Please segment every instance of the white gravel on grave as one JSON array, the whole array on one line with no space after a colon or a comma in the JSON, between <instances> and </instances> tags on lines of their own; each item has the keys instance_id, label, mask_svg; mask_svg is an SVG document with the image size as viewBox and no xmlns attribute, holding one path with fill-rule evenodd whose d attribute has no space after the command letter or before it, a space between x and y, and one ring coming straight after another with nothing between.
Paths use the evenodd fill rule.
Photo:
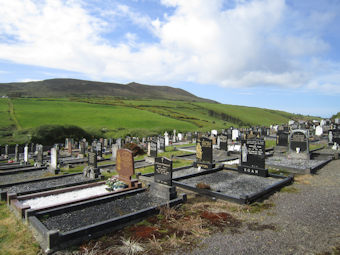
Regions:
<instances>
[{"instance_id":1,"label":"white gravel on grave","mask_svg":"<svg viewBox=\"0 0 340 255\"><path fill-rule=\"evenodd\" d=\"M84 199L91 196L99 195L109 193L111 192L106 190L107 186L107 185L103 184L103 185L72 191L58 194L54 195L39 197L22 201L22 204L26 206L30 206L31 209L37 209L39 208L51 206L59 204L66 203L81 199Z\"/></svg>"},{"instance_id":2,"label":"white gravel on grave","mask_svg":"<svg viewBox=\"0 0 340 255\"><path fill-rule=\"evenodd\" d=\"M236 160L226 161L222 163L226 165L231 165L240 164L240 159L234 159Z\"/></svg>"}]
</instances>

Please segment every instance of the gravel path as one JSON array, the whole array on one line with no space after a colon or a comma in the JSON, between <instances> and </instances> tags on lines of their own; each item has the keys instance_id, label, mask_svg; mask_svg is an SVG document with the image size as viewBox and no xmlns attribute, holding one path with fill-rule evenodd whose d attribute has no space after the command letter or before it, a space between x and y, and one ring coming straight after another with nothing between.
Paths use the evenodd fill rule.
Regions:
<instances>
[{"instance_id":1,"label":"gravel path","mask_svg":"<svg viewBox=\"0 0 340 255\"><path fill-rule=\"evenodd\" d=\"M30 183L20 184L13 186L0 189L0 191L3 191L19 193L30 191L34 191L47 188L49 187L60 186L73 183L83 182L88 181L88 178L82 176L84 175L80 174L78 175L65 176L61 178L59 178L32 182Z\"/></svg>"},{"instance_id":2,"label":"gravel path","mask_svg":"<svg viewBox=\"0 0 340 255\"><path fill-rule=\"evenodd\" d=\"M59 214L45 219L41 219L44 225L49 229L58 229L64 232L68 231L88 225L96 223L120 216L130 213L166 202L166 200L153 196L148 192L142 192L134 195L100 204L96 205L89 206L89 207Z\"/></svg>"},{"instance_id":3,"label":"gravel path","mask_svg":"<svg viewBox=\"0 0 340 255\"><path fill-rule=\"evenodd\" d=\"M297 190L292 193L282 191L273 195L265 202L274 204L274 207L263 211L259 213L245 213L240 212L232 213L237 217L243 220L243 227L239 229L240 233L233 234L228 232L216 233L202 241L200 247L195 249L191 252L185 252L185 254L273 254L317 254L323 252L331 251L331 247L340 244L340 160L331 162L319 171L317 175L309 176L304 177L304 181L296 182L291 186ZM250 230L248 225L255 222L261 225L266 225L275 226L275 230ZM175 254L183 254L183 252L176 252Z\"/></svg>"}]
</instances>

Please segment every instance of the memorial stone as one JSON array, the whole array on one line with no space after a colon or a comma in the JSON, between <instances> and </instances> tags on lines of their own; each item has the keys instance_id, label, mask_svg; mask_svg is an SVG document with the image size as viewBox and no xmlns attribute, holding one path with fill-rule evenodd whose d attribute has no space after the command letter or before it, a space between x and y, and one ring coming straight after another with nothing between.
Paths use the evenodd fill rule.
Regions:
<instances>
[{"instance_id":1,"label":"memorial stone","mask_svg":"<svg viewBox=\"0 0 340 255\"><path fill-rule=\"evenodd\" d=\"M149 141L148 146L148 156L151 157L156 158L157 156L157 143L154 141Z\"/></svg>"},{"instance_id":2,"label":"memorial stone","mask_svg":"<svg viewBox=\"0 0 340 255\"><path fill-rule=\"evenodd\" d=\"M261 176L265 177L268 176L268 169L265 169L265 143L264 139L254 138L256 139L241 140L241 163L238 167L239 172L248 174Z\"/></svg>"},{"instance_id":3,"label":"memorial stone","mask_svg":"<svg viewBox=\"0 0 340 255\"><path fill-rule=\"evenodd\" d=\"M15 150L14 162L19 162L19 145L17 144L16 143Z\"/></svg>"},{"instance_id":4,"label":"memorial stone","mask_svg":"<svg viewBox=\"0 0 340 255\"><path fill-rule=\"evenodd\" d=\"M100 142L98 142L96 146L97 157L98 156L100 158L102 158L102 143Z\"/></svg>"},{"instance_id":5,"label":"memorial stone","mask_svg":"<svg viewBox=\"0 0 340 255\"><path fill-rule=\"evenodd\" d=\"M207 169L215 168L215 164L213 164L213 144L211 139L205 137L201 137L196 144L196 160L194 163L194 167L199 167Z\"/></svg>"},{"instance_id":6,"label":"memorial stone","mask_svg":"<svg viewBox=\"0 0 340 255\"><path fill-rule=\"evenodd\" d=\"M159 140L160 147L160 151L165 152L165 138L164 137L160 137Z\"/></svg>"},{"instance_id":7,"label":"memorial stone","mask_svg":"<svg viewBox=\"0 0 340 255\"><path fill-rule=\"evenodd\" d=\"M112 147L112 155L111 159L114 161L115 161L117 156L117 152L119 148L118 144L113 144Z\"/></svg>"},{"instance_id":8,"label":"memorial stone","mask_svg":"<svg viewBox=\"0 0 340 255\"><path fill-rule=\"evenodd\" d=\"M43 165L43 145L41 145L37 144L36 148L37 150L36 164L39 168L40 167Z\"/></svg>"},{"instance_id":9,"label":"memorial stone","mask_svg":"<svg viewBox=\"0 0 340 255\"><path fill-rule=\"evenodd\" d=\"M228 140L227 136L223 135L220 135L219 138L220 141L219 146L220 150L227 151L228 151Z\"/></svg>"},{"instance_id":10,"label":"memorial stone","mask_svg":"<svg viewBox=\"0 0 340 255\"><path fill-rule=\"evenodd\" d=\"M308 131L296 129L298 130L293 130L289 136L289 157L295 157L299 158L310 159L309 148L309 140L307 132Z\"/></svg>"},{"instance_id":11,"label":"memorial stone","mask_svg":"<svg viewBox=\"0 0 340 255\"><path fill-rule=\"evenodd\" d=\"M137 182L137 180L133 180L131 179L133 174L135 174L134 167L134 160L133 155L131 151L127 149L119 149L117 152L116 167L118 174L118 178L122 181L126 183L131 189L131 187L135 187L135 185Z\"/></svg>"},{"instance_id":12,"label":"memorial stone","mask_svg":"<svg viewBox=\"0 0 340 255\"><path fill-rule=\"evenodd\" d=\"M276 145L279 146L283 146L287 147L288 145L288 140L289 134L286 132L282 131L278 131L277 134L276 141Z\"/></svg>"},{"instance_id":13,"label":"memorial stone","mask_svg":"<svg viewBox=\"0 0 340 255\"><path fill-rule=\"evenodd\" d=\"M172 186L172 168L173 162L170 160L164 157L159 157L155 159L154 172L154 181L158 183L164 184L170 186Z\"/></svg>"},{"instance_id":14,"label":"memorial stone","mask_svg":"<svg viewBox=\"0 0 340 255\"><path fill-rule=\"evenodd\" d=\"M8 146L6 143L5 148L5 155L4 156L6 160L8 157Z\"/></svg>"},{"instance_id":15,"label":"memorial stone","mask_svg":"<svg viewBox=\"0 0 340 255\"><path fill-rule=\"evenodd\" d=\"M27 145L24 147L24 163L27 164L28 164L29 161L28 156L29 150L27 149L29 149Z\"/></svg>"}]
</instances>

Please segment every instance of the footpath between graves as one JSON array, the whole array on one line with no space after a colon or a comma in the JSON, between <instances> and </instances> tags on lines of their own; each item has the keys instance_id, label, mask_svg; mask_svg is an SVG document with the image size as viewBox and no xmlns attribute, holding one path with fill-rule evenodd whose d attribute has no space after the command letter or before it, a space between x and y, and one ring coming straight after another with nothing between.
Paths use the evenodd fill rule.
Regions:
<instances>
[{"instance_id":1,"label":"footpath between graves","mask_svg":"<svg viewBox=\"0 0 340 255\"><path fill-rule=\"evenodd\" d=\"M340 254L340 160L336 160L331 162L320 170L316 175L305 175L297 176L293 185L284 188L260 204L255 204L245 211L246 206L240 206L238 210L234 210L233 216L243 222L236 231L223 231L215 233L203 239L196 248L191 251L177 251L171 254L292 254L316 254L320 255L333 254ZM258 205L258 210L256 210L256 205Z\"/></svg>"}]
</instances>

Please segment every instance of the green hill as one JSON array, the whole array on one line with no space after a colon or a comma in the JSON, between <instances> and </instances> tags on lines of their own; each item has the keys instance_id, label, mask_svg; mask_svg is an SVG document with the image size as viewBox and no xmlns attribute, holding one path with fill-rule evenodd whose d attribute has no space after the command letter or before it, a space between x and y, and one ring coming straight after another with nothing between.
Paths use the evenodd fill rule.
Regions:
<instances>
[{"instance_id":1,"label":"green hill","mask_svg":"<svg viewBox=\"0 0 340 255\"><path fill-rule=\"evenodd\" d=\"M190 101L156 100L123 100L109 97L103 98L86 98L74 97L72 98L18 98L10 99L4 98L0 99L0 144L11 143L24 143L29 141L35 129L42 125L72 125L80 127L90 133L98 136L111 137L116 137L128 135L139 136L155 135L175 129L182 132L190 131L218 129L243 126L264 125L287 123L289 119L301 119L302 116L292 114L285 112L259 108Z\"/></svg>"},{"instance_id":2,"label":"green hill","mask_svg":"<svg viewBox=\"0 0 340 255\"><path fill-rule=\"evenodd\" d=\"M144 85L136 83L123 84L91 81L72 79L51 79L42 81L15 83L0 83L0 95L3 95L11 97L33 97L42 98L79 97L98 97L107 96L124 99L156 99L177 100L181 100L199 102L215 102L211 100L200 98L182 89L169 87L170 86L156 86Z\"/></svg>"}]
</instances>

